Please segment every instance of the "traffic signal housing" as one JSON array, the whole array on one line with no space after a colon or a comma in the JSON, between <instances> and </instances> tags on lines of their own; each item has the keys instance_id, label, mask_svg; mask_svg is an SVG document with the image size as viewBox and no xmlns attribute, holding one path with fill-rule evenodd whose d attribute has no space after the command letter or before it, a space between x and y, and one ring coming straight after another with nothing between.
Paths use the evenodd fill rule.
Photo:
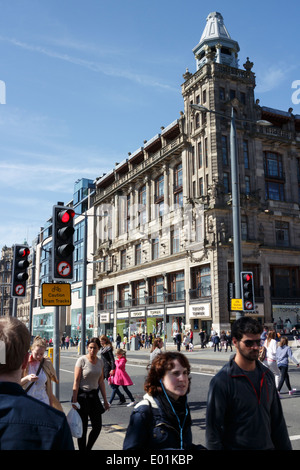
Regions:
<instances>
[{"instance_id":1,"label":"traffic signal housing","mask_svg":"<svg viewBox=\"0 0 300 470\"><path fill-rule=\"evenodd\" d=\"M26 283L29 277L27 272L29 265L28 257L30 253L30 251L27 245L14 245L13 260L12 273L11 292L11 296L15 298L25 297L26 291Z\"/></svg>"},{"instance_id":2,"label":"traffic signal housing","mask_svg":"<svg viewBox=\"0 0 300 470\"><path fill-rule=\"evenodd\" d=\"M240 273L241 279L241 289L243 306L243 310L246 311L254 311L255 307L254 291L253 274L252 272L242 272Z\"/></svg>"},{"instance_id":3,"label":"traffic signal housing","mask_svg":"<svg viewBox=\"0 0 300 470\"><path fill-rule=\"evenodd\" d=\"M64 206L58 205L53 207L53 216L52 220L53 224L52 235L52 279L57 281L68 280L73 280L74 273L73 272L73 256L74 246L73 242L74 228L74 218L75 214L74 210Z\"/></svg>"}]
</instances>

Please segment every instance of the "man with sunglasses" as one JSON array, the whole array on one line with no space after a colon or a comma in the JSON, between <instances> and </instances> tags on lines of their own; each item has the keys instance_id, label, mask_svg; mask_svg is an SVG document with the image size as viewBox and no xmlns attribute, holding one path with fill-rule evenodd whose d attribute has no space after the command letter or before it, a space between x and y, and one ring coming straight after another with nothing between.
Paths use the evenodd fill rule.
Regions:
<instances>
[{"instance_id":1,"label":"man with sunglasses","mask_svg":"<svg viewBox=\"0 0 300 470\"><path fill-rule=\"evenodd\" d=\"M276 388L274 374L258 360L262 327L258 321L250 317L245 316L237 320L232 327L232 342L236 349L236 353L211 381L208 394L206 420L206 446L208 450L292 450L280 401Z\"/></svg>"}]
</instances>

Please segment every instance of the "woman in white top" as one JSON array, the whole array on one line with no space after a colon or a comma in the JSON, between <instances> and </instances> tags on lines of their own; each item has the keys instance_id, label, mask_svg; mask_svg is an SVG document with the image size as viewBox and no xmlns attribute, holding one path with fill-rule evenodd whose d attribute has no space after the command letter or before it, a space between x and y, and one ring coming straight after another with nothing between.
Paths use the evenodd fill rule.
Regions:
<instances>
[{"instance_id":1,"label":"woman in white top","mask_svg":"<svg viewBox=\"0 0 300 470\"><path fill-rule=\"evenodd\" d=\"M72 405L75 410L77 401L80 406L79 413L82 419L83 429L82 437L78 439L78 446L79 450L91 450L101 431L102 425L102 413L109 408L109 403L107 402L103 369L103 360L97 356L101 346L100 342L98 338L91 338L87 344L88 351L87 355L81 356L77 361L75 365ZM86 442L88 423L88 418L90 418L92 429ZM99 388L104 400L104 409L101 403L98 392Z\"/></svg>"},{"instance_id":2,"label":"woman in white top","mask_svg":"<svg viewBox=\"0 0 300 470\"><path fill-rule=\"evenodd\" d=\"M263 362L265 366L267 366L274 374L275 378L276 388L278 388L280 377L280 371L278 367L277 362L276 353L278 344L276 340L275 341L276 336L276 332L274 330L270 330L268 333L267 337L263 345L265 346L266 350L266 356Z\"/></svg>"}]
</instances>

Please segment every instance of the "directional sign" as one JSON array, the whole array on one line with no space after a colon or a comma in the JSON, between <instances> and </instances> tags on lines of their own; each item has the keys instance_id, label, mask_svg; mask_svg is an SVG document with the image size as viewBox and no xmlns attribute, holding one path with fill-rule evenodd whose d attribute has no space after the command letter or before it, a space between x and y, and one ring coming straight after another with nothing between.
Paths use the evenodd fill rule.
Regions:
<instances>
[{"instance_id":1,"label":"directional sign","mask_svg":"<svg viewBox=\"0 0 300 470\"><path fill-rule=\"evenodd\" d=\"M71 287L69 283L42 283L42 306L71 306Z\"/></svg>"},{"instance_id":2,"label":"directional sign","mask_svg":"<svg viewBox=\"0 0 300 470\"><path fill-rule=\"evenodd\" d=\"M242 299L231 299L231 310L234 311L243 311L243 304Z\"/></svg>"}]
</instances>

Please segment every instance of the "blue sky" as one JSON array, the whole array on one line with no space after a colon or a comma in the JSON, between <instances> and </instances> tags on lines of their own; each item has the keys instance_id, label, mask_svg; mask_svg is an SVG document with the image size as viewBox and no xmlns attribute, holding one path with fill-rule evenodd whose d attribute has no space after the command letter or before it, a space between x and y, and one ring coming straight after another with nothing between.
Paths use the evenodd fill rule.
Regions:
<instances>
[{"instance_id":1,"label":"blue sky","mask_svg":"<svg viewBox=\"0 0 300 470\"><path fill-rule=\"evenodd\" d=\"M221 13L230 35L240 46L239 61L241 69L248 56L254 63L253 70L257 77L256 98L260 98L260 104L287 111L292 106L294 114L300 114L300 104L292 102L293 82L300 81L299 46L300 42L299 21L300 7L297 1L273 2L268 0L247 2L234 0L205 2L197 0L151 0L117 0L110 2L99 0L0 0L0 79L2 83L0 98L3 102L3 82L6 88L5 103L0 105L0 246L21 243L26 239L30 243L52 213L52 206L59 201L67 202L72 198L74 182L83 177L95 179L124 159L160 131L160 126L166 126L178 118L183 106L181 87L185 70L196 71L196 64L192 49L199 43L209 12L216 11Z\"/></svg>"}]
</instances>

